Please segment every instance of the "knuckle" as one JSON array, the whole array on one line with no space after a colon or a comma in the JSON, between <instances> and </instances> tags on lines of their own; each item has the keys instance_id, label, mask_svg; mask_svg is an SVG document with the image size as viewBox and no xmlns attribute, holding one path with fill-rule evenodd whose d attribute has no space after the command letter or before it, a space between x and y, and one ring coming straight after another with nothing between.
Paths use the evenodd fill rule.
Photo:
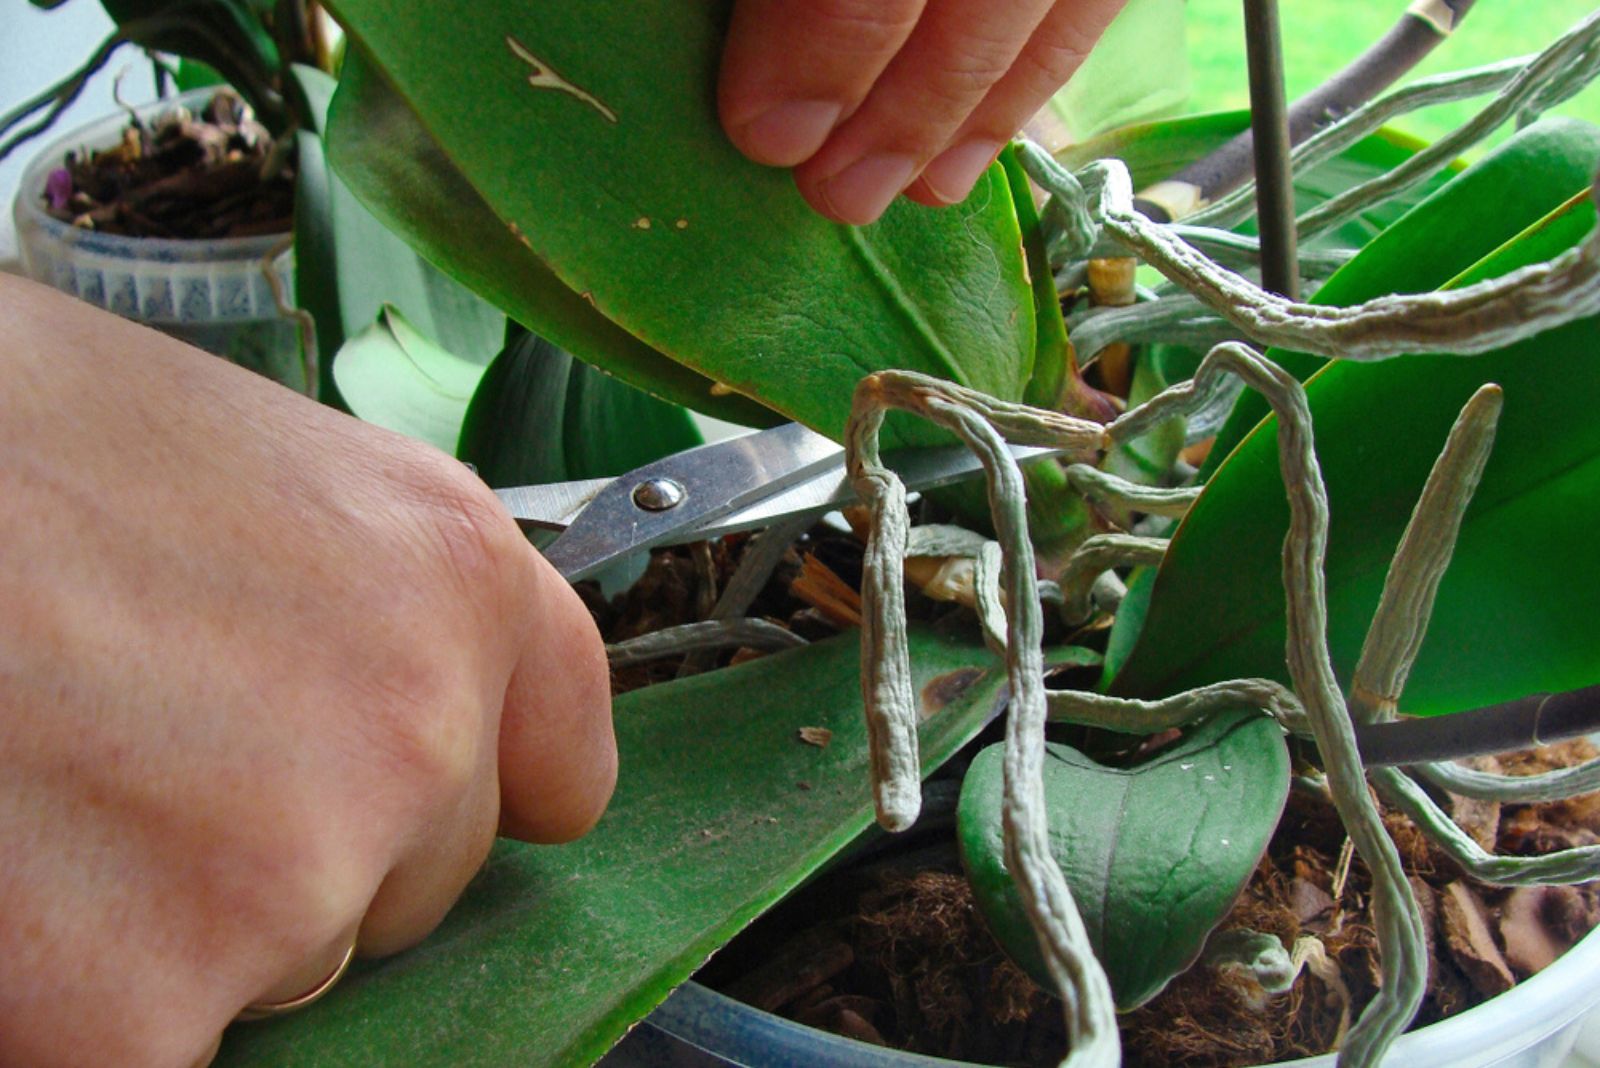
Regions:
<instances>
[{"instance_id":1,"label":"knuckle","mask_svg":"<svg viewBox=\"0 0 1600 1068\"><path fill-rule=\"evenodd\" d=\"M924 90L937 110L962 117L977 104L994 84L1004 76L1009 66L975 57L949 57L948 61L925 78Z\"/></svg>"},{"instance_id":2,"label":"knuckle","mask_svg":"<svg viewBox=\"0 0 1600 1068\"><path fill-rule=\"evenodd\" d=\"M1057 19L1046 25L1020 59L1041 83L1053 88L1064 82L1083 64L1099 35L1069 19Z\"/></svg>"},{"instance_id":3,"label":"knuckle","mask_svg":"<svg viewBox=\"0 0 1600 1068\"><path fill-rule=\"evenodd\" d=\"M831 45L836 41L855 51L874 51L897 46L917 23L921 8L919 3L897 0L890 2L876 0L807 0L799 14L816 35L816 39Z\"/></svg>"},{"instance_id":4,"label":"knuckle","mask_svg":"<svg viewBox=\"0 0 1600 1068\"><path fill-rule=\"evenodd\" d=\"M478 765L483 731L483 717L470 705L471 683L458 666L445 662L436 651L416 650L414 656L402 649L388 657L384 670L377 673L376 713L363 718L365 748L381 764L380 773L404 796L429 804L452 800L468 790Z\"/></svg>"},{"instance_id":5,"label":"knuckle","mask_svg":"<svg viewBox=\"0 0 1600 1068\"><path fill-rule=\"evenodd\" d=\"M413 500L421 521L418 528L424 539L423 548L466 593L480 598L501 588L515 573L515 563L528 551L524 537L490 491L456 463L441 456L438 463L412 486Z\"/></svg>"},{"instance_id":6,"label":"knuckle","mask_svg":"<svg viewBox=\"0 0 1600 1068\"><path fill-rule=\"evenodd\" d=\"M987 29L981 21L975 24L959 24L944 20L932 32L928 47L928 88L968 101L984 93L1010 70L1025 42L1025 38L1018 38L1002 29Z\"/></svg>"}]
</instances>

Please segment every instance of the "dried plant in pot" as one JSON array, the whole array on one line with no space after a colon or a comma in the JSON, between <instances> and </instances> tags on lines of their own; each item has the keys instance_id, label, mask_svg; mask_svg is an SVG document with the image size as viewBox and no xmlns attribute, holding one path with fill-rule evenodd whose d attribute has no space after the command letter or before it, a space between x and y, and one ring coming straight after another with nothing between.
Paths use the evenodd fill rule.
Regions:
<instances>
[{"instance_id":1,"label":"dried plant in pot","mask_svg":"<svg viewBox=\"0 0 1600 1068\"><path fill-rule=\"evenodd\" d=\"M1477 773L1413 750L1403 771L1361 752L1357 737L1594 682L1591 528L1600 433L1589 416L1599 298L1591 194L1600 137L1583 123L1536 123L1466 171L1453 158L1494 126L1541 110L1591 77L1600 18L1591 17L1539 55L1380 96L1295 149L1301 251L1286 267L1316 292L1302 302L1256 285L1264 244L1240 228L1250 195L1223 196L1173 225L1134 201L1240 130L1244 117L1214 116L1123 129L1054 155L1026 142L1007 150L964 204L938 211L901 203L870 228L838 228L807 211L785 176L748 165L725 143L708 103L724 7L622 4L530 11L511 1L398 12L375 0L337 3L354 43L328 133L333 160L384 221L535 331L655 395L752 419L756 402L842 441L867 515L860 632L632 692L616 704L623 774L612 810L588 840L554 851L505 845L428 948L354 976L305 1017L231 1038L224 1057L254 1064L318 1055L479 1063L591 1063L731 936L847 846L873 818L892 831L915 822L922 776L964 748L1005 704L1005 742L971 762L964 788L978 797L961 835L973 884L1002 943L1060 994L1068 1065L1116 1063L1118 1001L1136 1003L1200 953L1230 894L1197 912L1194 884L1236 889L1254 868L1295 773L1325 793L1372 879L1382 983L1345 1036L1340 1064L1378 1064L1415 1014L1427 965L1421 914L1376 801L1407 816L1469 875L1500 885L1583 881L1596 872L1590 845L1527 858L1489 854L1438 808L1437 793L1551 797L1594 790L1594 765L1529 778ZM940 523L913 525L896 477L878 462L882 447L962 441L984 460L990 492L946 496ZM1047 721L1090 727L1102 736L1173 737L1167 782L1135 765L1113 790L1103 764L1047 741ZM907 620L906 558L965 560L964 629ZM504 399L515 376L490 369L461 440L504 445L559 419ZM1376 132L1399 109L1453 96L1488 96L1482 115L1436 146L1409 144ZM1077 362L1122 344L1136 355L1124 413L1085 381ZM1135 901L1132 943L1094 945L1115 927L1091 906ZM1098 293L1130 258L1166 279L1124 294ZM1099 686L1049 690L1047 666L1096 666ZM1067 461L1016 467L1003 441L1063 448ZM1087 872L1076 860L1113 854L1139 862ZM747 554L773 565L794 530ZM435 48L440 18L458 32L450 52ZM1562 969L1593 966L1587 941ZM1115 615L1102 648L1084 635ZM1208 459L1183 450L1215 435ZM1226 807L1229 783L1253 801Z\"/></svg>"},{"instance_id":2,"label":"dried plant in pot","mask_svg":"<svg viewBox=\"0 0 1600 1068\"><path fill-rule=\"evenodd\" d=\"M239 102L229 94L202 88L127 115L117 114L70 133L46 147L25 172L13 212L25 271L32 277L96 305L143 322L298 389L305 390L298 322L287 309L293 294L290 205L292 180L287 172L267 186L258 202L273 208L265 219L245 218L239 226L221 226L220 236L153 236L151 232L181 232L192 224L208 229L239 195L201 198L173 185L206 185L204 170L164 168L164 173L120 184L112 171L130 171L129 162L177 155L169 142L180 139L202 152L202 139L187 133L209 112L226 111ZM161 220L127 233L126 217L169 208L176 202L197 219ZM206 122L207 131L232 140L241 124L229 115L221 123ZM86 189L122 185L101 202ZM263 162L259 157L236 161L247 167ZM103 166L76 179L97 159Z\"/></svg>"},{"instance_id":3,"label":"dried plant in pot","mask_svg":"<svg viewBox=\"0 0 1600 1068\"><path fill-rule=\"evenodd\" d=\"M24 269L31 277L130 318L135 318L305 392L316 385L302 345L302 318L294 312L293 229L298 166L296 133L314 119L304 80L291 85L290 66L318 51L307 32L306 6L289 2L264 7L232 0L112 2L103 5L116 26L80 69L4 116L0 157L48 129L90 77L126 44L145 47L163 88L175 77L195 88L149 105L128 107L59 137L42 149L24 173L13 210Z\"/></svg>"}]
</instances>

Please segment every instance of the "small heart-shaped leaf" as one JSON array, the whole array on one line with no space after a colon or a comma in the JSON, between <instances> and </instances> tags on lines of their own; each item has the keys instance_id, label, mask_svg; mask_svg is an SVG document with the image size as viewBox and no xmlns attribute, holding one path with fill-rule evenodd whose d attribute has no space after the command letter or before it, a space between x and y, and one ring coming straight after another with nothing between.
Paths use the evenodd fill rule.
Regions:
<instances>
[{"instance_id":1,"label":"small heart-shaped leaf","mask_svg":"<svg viewBox=\"0 0 1600 1068\"><path fill-rule=\"evenodd\" d=\"M1281 815L1289 784L1289 760L1282 732L1275 722L1251 710L1216 715L1152 759L1133 768L1109 768L1064 745L1048 744L1044 772L1052 854L1065 874L1098 957L1108 974L1119 1010L1142 1005L1193 962L1253 872ZM977 755L964 782L957 814L962 861L987 924L1010 955L1049 989L1053 987L1005 862L1001 817L1003 774L1002 747L996 744Z\"/></svg>"}]
</instances>

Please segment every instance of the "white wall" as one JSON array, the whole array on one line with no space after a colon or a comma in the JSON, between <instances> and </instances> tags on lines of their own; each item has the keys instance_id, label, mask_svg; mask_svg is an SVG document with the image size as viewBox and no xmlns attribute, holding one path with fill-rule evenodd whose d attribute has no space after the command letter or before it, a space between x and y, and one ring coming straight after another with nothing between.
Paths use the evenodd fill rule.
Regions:
<instances>
[{"instance_id":1,"label":"white wall","mask_svg":"<svg viewBox=\"0 0 1600 1068\"><path fill-rule=\"evenodd\" d=\"M114 27L96 0L70 0L51 12L38 9L26 0L0 0L0 113L8 112L79 68ZM120 93L127 103L142 103L154 98L154 84L149 63L135 46L124 46L86 87L72 107L56 122L51 131L19 147L0 164L0 264L15 258L11 207L22 170L46 142L115 109L112 88L118 71L124 71Z\"/></svg>"}]
</instances>

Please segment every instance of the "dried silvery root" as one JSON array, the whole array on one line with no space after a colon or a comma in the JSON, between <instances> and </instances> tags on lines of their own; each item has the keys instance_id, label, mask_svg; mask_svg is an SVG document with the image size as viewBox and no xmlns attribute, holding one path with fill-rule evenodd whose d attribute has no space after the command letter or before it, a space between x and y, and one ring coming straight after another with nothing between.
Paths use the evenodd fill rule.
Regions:
<instances>
[{"instance_id":1,"label":"dried silvery root","mask_svg":"<svg viewBox=\"0 0 1600 1068\"><path fill-rule=\"evenodd\" d=\"M898 574L909 537L903 487L878 461L877 434L888 409L912 411L961 437L984 461L997 540L975 550L976 601L987 642L1005 656L1014 696L1005 740L1005 857L1063 998L1072 1049L1065 1064L1108 1063L1117 1045L1106 981L1088 954L1070 891L1044 845L1041 727L1047 717L1141 734L1192 723L1220 708L1254 705L1318 744L1334 804L1373 878L1383 977L1379 993L1350 1029L1340 1054L1341 1065L1372 1065L1409 1024L1425 990L1427 958L1421 914L1375 806L1368 781L1478 877L1505 883L1571 880L1600 875L1600 855L1585 848L1530 860L1485 855L1401 770L1364 768L1355 746L1354 723L1391 716L1429 619L1433 598L1492 442L1500 391L1485 386L1464 407L1422 495L1390 571L1348 703L1336 682L1326 644L1325 555L1328 515L1304 390L1296 380L1241 343L1214 347L1192 380L1165 391L1106 426L1004 403L919 375L884 371L861 382L847 436L850 471L872 515L865 580L868 623L863 632L863 683L872 731L880 822L903 828L916 816L917 762L914 709L904 657L904 608ZM1230 374L1266 396L1278 417L1279 459L1292 519L1283 554L1292 691L1266 680L1240 680L1149 702L1042 690L1039 587L1025 527L1021 476L1002 442L1059 444L1087 459L1170 418L1203 408ZM1376 360L1419 349L1463 355L1491 351L1600 310L1600 235L1557 258L1486 282L1443 293L1382 298L1347 309L1305 305L1275 297L1213 261L1178 235L1133 213L1131 185L1121 164L1107 161L1068 175L1047 155L1025 144L1020 151L1030 174L1055 196L1049 208L1080 256L1112 243L1139 255L1245 338L1332 357ZM1518 74L1497 68L1478 80L1508 86L1497 107L1523 107L1551 78L1589 76L1600 22L1596 17ZM1159 541L1114 536L1086 542L1061 578L1068 618L1089 614L1088 591L1109 567L1160 560ZM1152 495L1081 466L1071 477L1081 492L1179 514L1193 493ZM1435 765L1421 774L1495 797L1515 789L1510 781ZM1530 787L1551 796L1595 785L1600 767L1542 777ZM1195 305L1167 317L1173 326L1192 332Z\"/></svg>"}]
</instances>

